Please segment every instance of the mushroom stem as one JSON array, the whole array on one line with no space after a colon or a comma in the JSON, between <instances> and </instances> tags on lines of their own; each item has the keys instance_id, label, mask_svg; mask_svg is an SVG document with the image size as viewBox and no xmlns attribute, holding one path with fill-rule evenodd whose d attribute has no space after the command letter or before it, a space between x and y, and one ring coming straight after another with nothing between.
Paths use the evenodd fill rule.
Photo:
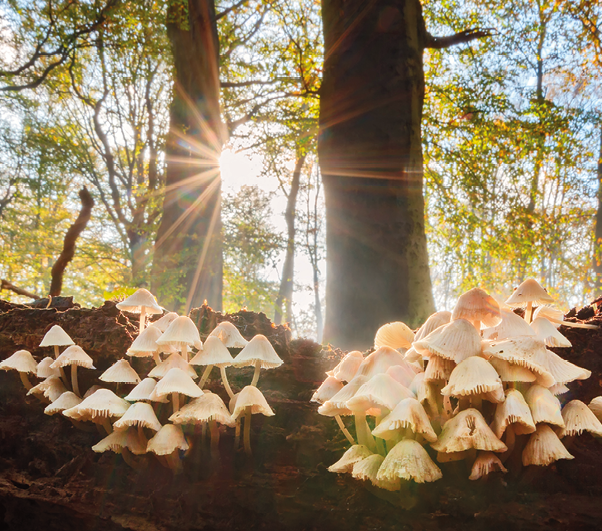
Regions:
<instances>
[{"instance_id":1,"label":"mushroom stem","mask_svg":"<svg viewBox=\"0 0 602 531\"><path fill-rule=\"evenodd\" d=\"M112 426L108 418L104 418L106 419L103 419L102 425L107 433L108 434L110 435L113 431Z\"/></svg>"},{"instance_id":2,"label":"mushroom stem","mask_svg":"<svg viewBox=\"0 0 602 531\"><path fill-rule=\"evenodd\" d=\"M202 390L210 374L213 367L213 365L208 365L205 369L198 384L199 388Z\"/></svg>"},{"instance_id":3,"label":"mushroom stem","mask_svg":"<svg viewBox=\"0 0 602 531\"><path fill-rule=\"evenodd\" d=\"M234 450L235 451L237 451L239 446L240 440L241 422L239 417L236 421L235 429Z\"/></svg>"},{"instance_id":4,"label":"mushroom stem","mask_svg":"<svg viewBox=\"0 0 602 531\"><path fill-rule=\"evenodd\" d=\"M480 337L481 333L481 322L480 320L477 320L473 321L473 324L479 334Z\"/></svg>"},{"instance_id":5,"label":"mushroom stem","mask_svg":"<svg viewBox=\"0 0 602 531\"><path fill-rule=\"evenodd\" d=\"M354 416L355 418L356 432L358 444L363 445L367 447L373 452L375 452L376 448L375 442L371 432L367 424L366 417L365 413L355 413Z\"/></svg>"},{"instance_id":6,"label":"mushroom stem","mask_svg":"<svg viewBox=\"0 0 602 531\"><path fill-rule=\"evenodd\" d=\"M186 343L182 343L181 351L181 355L183 359L187 362L189 361L188 349L188 345Z\"/></svg>"},{"instance_id":7,"label":"mushroom stem","mask_svg":"<svg viewBox=\"0 0 602 531\"><path fill-rule=\"evenodd\" d=\"M231 399L233 398L234 394L230 386L227 376L225 367L220 367L220 372L223 384L226 391L230 398Z\"/></svg>"},{"instance_id":8,"label":"mushroom stem","mask_svg":"<svg viewBox=\"0 0 602 531\"><path fill-rule=\"evenodd\" d=\"M530 300L527 304L524 318L527 323L531 323L532 311L533 310L532 305L533 304Z\"/></svg>"},{"instance_id":9,"label":"mushroom stem","mask_svg":"<svg viewBox=\"0 0 602 531\"><path fill-rule=\"evenodd\" d=\"M500 461L505 462L512 452L515 446L516 436L515 438L515 433L512 423L506 427L505 434L505 439L504 441L508 449L507 451L500 455Z\"/></svg>"},{"instance_id":10,"label":"mushroom stem","mask_svg":"<svg viewBox=\"0 0 602 531\"><path fill-rule=\"evenodd\" d=\"M245 453L248 455L252 454L251 450L250 439L250 430L252 411L252 406L246 406L245 409L244 432L243 440Z\"/></svg>"},{"instance_id":11,"label":"mushroom stem","mask_svg":"<svg viewBox=\"0 0 602 531\"><path fill-rule=\"evenodd\" d=\"M341 430L347 439L351 444L351 445L355 445L356 443L354 439L350 433L345 426L340 416L341 415L335 415L335 419Z\"/></svg>"},{"instance_id":12,"label":"mushroom stem","mask_svg":"<svg viewBox=\"0 0 602 531\"><path fill-rule=\"evenodd\" d=\"M153 353L153 359L157 367L161 362L162 361L158 350L154 352Z\"/></svg>"},{"instance_id":13,"label":"mushroom stem","mask_svg":"<svg viewBox=\"0 0 602 531\"><path fill-rule=\"evenodd\" d=\"M138 427L138 436L142 444L146 447L147 443L148 445L148 440L144 432L143 427L144 426L140 425Z\"/></svg>"},{"instance_id":14,"label":"mushroom stem","mask_svg":"<svg viewBox=\"0 0 602 531\"><path fill-rule=\"evenodd\" d=\"M214 456L219 455L219 440L220 436L219 431L216 420L211 420L209 423L211 438L211 454Z\"/></svg>"},{"instance_id":15,"label":"mushroom stem","mask_svg":"<svg viewBox=\"0 0 602 531\"><path fill-rule=\"evenodd\" d=\"M256 387L259 377L261 367L261 363L258 359L255 364L255 369L254 373L253 378L250 385Z\"/></svg>"},{"instance_id":16,"label":"mushroom stem","mask_svg":"<svg viewBox=\"0 0 602 531\"><path fill-rule=\"evenodd\" d=\"M54 345L53 347L54 351L55 359L58 358L59 354L60 354L59 350L59 346L58 345Z\"/></svg>"},{"instance_id":17,"label":"mushroom stem","mask_svg":"<svg viewBox=\"0 0 602 531\"><path fill-rule=\"evenodd\" d=\"M19 372L20 378L26 390L30 390L32 388L32 384L31 384L27 375L27 373L23 372Z\"/></svg>"},{"instance_id":18,"label":"mushroom stem","mask_svg":"<svg viewBox=\"0 0 602 531\"><path fill-rule=\"evenodd\" d=\"M145 328L145 326L146 308L142 305L141 309L139 325L139 332L139 336Z\"/></svg>"},{"instance_id":19,"label":"mushroom stem","mask_svg":"<svg viewBox=\"0 0 602 531\"><path fill-rule=\"evenodd\" d=\"M172 393L172 397L173 413L176 413L180 408L179 394L177 392L173 392L175 393Z\"/></svg>"},{"instance_id":20,"label":"mushroom stem","mask_svg":"<svg viewBox=\"0 0 602 531\"><path fill-rule=\"evenodd\" d=\"M58 368L60 372L60 376L65 386L68 390L71 389L68 378L67 377L63 367Z\"/></svg>"},{"instance_id":21,"label":"mushroom stem","mask_svg":"<svg viewBox=\"0 0 602 531\"><path fill-rule=\"evenodd\" d=\"M123 459L126 463L129 466L134 469L140 469L142 465L138 462L136 460L127 447L123 447L121 451L121 454Z\"/></svg>"},{"instance_id":22,"label":"mushroom stem","mask_svg":"<svg viewBox=\"0 0 602 531\"><path fill-rule=\"evenodd\" d=\"M74 427L81 431L90 432L96 431L94 427L88 425L80 421L71 418L68 420L70 420ZM96 425L100 432L101 429L99 425ZM104 432L100 433L103 437L105 436Z\"/></svg>"},{"instance_id":23,"label":"mushroom stem","mask_svg":"<svg viewBox=\"0 0 602 531\"><path fill-rule=\"evenodd\" d=\"M383 456L384 457L386 457L386 452L384 442L383 440L377 437L375 437L375 442L377 453Z\"/></svg>"},{"instance_id":24,"label":"mushroom stem","mask_svg":"<svg viewBox=\"0 0 602 531\"><path fill-rule=\"evenodd\" d=\"M71 368L71 380L73 391L77 396L81 398L81 395L79 389L77 375L77 365L72 363Z\"/></svg>"}]
</instances>

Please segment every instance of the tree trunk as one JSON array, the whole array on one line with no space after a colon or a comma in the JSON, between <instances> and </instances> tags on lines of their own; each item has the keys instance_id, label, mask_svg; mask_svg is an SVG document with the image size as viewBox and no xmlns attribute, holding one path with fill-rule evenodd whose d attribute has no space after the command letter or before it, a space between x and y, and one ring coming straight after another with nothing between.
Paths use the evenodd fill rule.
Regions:
<instances>
[{"instance_id":1,"label":"tree trunk","mask_svg":"<svg viewBox=\"0 0 602 531\"><path fill-rule=\"evenodd\" d=\"M421 140L421 121L424 93L424 80L422 55L426 42L426 32L419 0L322 0L325 47L324 77L321 92L319 154L324 184L327 214L327 270L325 339L341 347L363 348L371 345L378 326L393 320L400 320L417 327L434 309L424 228L423 167Z\"/></svg>"},{"instance_id":2,"label":"tree trunk","mask_svg":"<svg viewBox=\"0 0 602 531\"><path fill-rule=\"evenodd\" d=\"M174 63L174 91L170 114L170 129L166 146L167 166L163 215L155 244L153 271L153 289L161 304L175 311L186 312L192 307L200 305L205 299L213 308L221 309L222 301L221 188L219 161L224 137L219 104L219 56L214 2L210 0L188 0L188 14L177 11L182 3L172 2L168 15L167 31L171 43Z\"/></svg>"},{"instance_id":3,"label":"tree trunk","mask_svg":"<svg viewBox=\"0 0 602 531\"><path fill-rule=\"evenodd\" d=\"M600 295L602 291L602 128L601 130L599 155L597 168L598 188L597 199L598 203L595 221L595 233L593 265L593 269L595 274L595 283L594 287L596 296Z\"/></svg>"},{"instance_id":4,"label":"tree trunk","mask_svg":"<svg viewBox=\"0 0 602 531\"><path fill-rule=\"evenodd\" d=\"M291 185L287 200L287 205L285 213L285 218L287 226L287 245L280 286L278 296L276 300L275 307L274 324L281 324L283 312L286 321L290 323L292 315L292 299L294 288L294 266L296 230L295 226L296 210L296 204L300 185L301 173L305 161L306 155L301 155L297 159L293 174Z\"/></svg>"}]
</instances>

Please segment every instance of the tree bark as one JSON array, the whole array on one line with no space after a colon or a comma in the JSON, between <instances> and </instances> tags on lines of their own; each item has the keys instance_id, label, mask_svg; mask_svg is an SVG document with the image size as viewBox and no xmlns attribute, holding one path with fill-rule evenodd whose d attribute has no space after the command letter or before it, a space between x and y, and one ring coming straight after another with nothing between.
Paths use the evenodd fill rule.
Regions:
<instances>
[{"instance_id":1,"label":"tree bark","mask_svg":"<svg viewBox=\"0 0 602 531\"><path fill-rule=\"evenodd\" d=\"M597 173L598 182L597 203L597 209L595 221L593 268L595 275L595 294L598 295L602 292L602 128L600 134L600 147L598 156Z\"/></svg>"},{"instance_id":2,"label":"tree bark","mask_svg":"<svg viewBox=\"0 0 602 531\"><path fill-rule=\"evenodd\" d=\"M325 47L324 77L321 92L319 153L324 185L327 214L327 269L325 339L341 347L362 348L371 345L377 328L391 320L402 320L412 327L420 324L434 309L424 226L423 167L421 140L421 120L424 95L423 50L427 43L427 36L419 0L322 0Z\"/></svg>"},{"instance_id":3,"label":"tree bark","mask_svg":"<svg viewBox=\"0 0 602 531\"><path fill-rule=\"evenodd\" d=\"M168 13L167 31L171 43L174 63L174 91L170 114L170 129L166 146L167 166L163 216L156 237L153 268L153 291L157 294L162 305L179 312L187 312L191 307L198 306L206 299L213 308L221 309L222 299L221 188L219 161L224 138L219 101L219 54L214 0L188 0L188 14L177 11L181 3L173 2Z\"/></svg>"},{"instance_id":4,"label":"tree bark","mask_svg":"<svg viewBox=\"0 0 602 531\"><path fill-rule=\"evenodd\" d=\"M283 313L286 321L290 322L292 315L292 300L294 288L294 267L295 247L296 229L295 224L297 199L300 186L301 173L306 156L301 154L297 159L292 178L291 187L288 195L285 216L287 227L287 243L286 252L278 296L276 300L274 322L276 324L281 324Z\"/></svg>"}]
</instances>

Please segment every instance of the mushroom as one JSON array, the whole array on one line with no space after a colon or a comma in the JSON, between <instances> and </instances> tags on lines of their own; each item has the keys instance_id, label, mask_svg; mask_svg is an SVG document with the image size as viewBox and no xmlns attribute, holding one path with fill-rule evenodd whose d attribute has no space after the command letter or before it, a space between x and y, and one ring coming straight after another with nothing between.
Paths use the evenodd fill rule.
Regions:
<instances>
[{"instance_id":1,"label":"mushroom","mask_svg":"<svg viewBox=\"0 0 602 531\"><path fill-rule=\"evenodd\" d=\"M500 471L507 474L507 470L503 465L499 458L493 452L478 452L476 460L473 464L469 480L476 480L495 471Z\"/></svg>"},{"instance_id":2,"label":"mushroom","mask_svg":"<svg viewBox=\"0 0 602 531\"><path fill-rule=\"evenodd\" d=\"M51 366L52 369L63 368L67 366L71 366L71 382L73 391L76 395L81 396L79 389L77 375L77 367L80 366L87 369L95 369L92 358L80 347L76 345L72 345L63 352L59 356Z\"/></svg>"},{"instance_id":3,"label":"mushroom","mask_svg":"<svg viewBox=\"0 0 602 531\"><path fill-rule=\"evenodd\" d=\"M111 391L107 389L99 389L87 397L78 405L63 411L64 416L80 421L90 421L103 426L108 434L112 433L112 428L109 418L121 418L130 406L130 404L116 395Z\"/></svg>"},{"instance_id":4,"label":"mushroom","mask_svg":"<svg viewBox=\"0 0 602 531\"><path fill-rule=\"evenodd\" d=\"M483 330L483 339L501 340L519 336L534 336L535 332L526 321L512 311L507 309L501 309L501 322L495 326L487 328Z\"/></svg>"},{"instance_id":5,"label":"mushroom","mask_svg":"<svg viewBox=\"0 0 602 531\"><path fill-rule=\"evenodd\" d=\"M254 374L250 386L256 386L259 378L260 369L271 369L279 367L283 362L278 355L269 341L264 335L258 334L251 339L251 340L233 360L233 366L239 368L247 366L255 367Z\"/></svg>"},{"instance_id":6,"label":"mushroom","mask_svg":"<svg viewBox=\"0 0 602 531\"><path fill-rule=\"evenodd\" d=\"M129 427L137 428L140 441L146 448L148 440L143 432L144 428L157 432L161 429L161 425L151 405L144 402L137 402L129 408L121 418L114 423L113 428L116 430L123 430Z\"/></svg>"},{"instance_id":7,"label":"mushroom","mask_svg":"<svg viewBox=\"0 0 602 531\"><path fill-rule=\"evenodd\" d=\"M393 410L385 417L381 421L371 433L375 436L390 441L399 442L404 430L409 430L415 434L421 434L428 442L435 442L437 438L425 409L415 398L405 398L397 404Z\"/></svg>"},{"instance_id":8,"label":"mushroom","mask_svg":"<svg viewBox=\"0 0 602 531\"><path fill-rule=\"evenodd\" d=\"M392 481L398 478L408 480L413 480L417 483L433 482L442 478L442 473L438 466L433 462L424 448L417 441L410 439L404 439L395 445L385 458L377 474L377 479L383 481Z\"/></svg>"},{"instance_id":9,"label":"mushroom","mask_svg":"<svg viewBox=\"0 0 602 531\"><path fill-rule=\"evenodd\" d=\"M5 371L12 370L18 371L21 381L25 388L28 391L33 387L27 375L28 373L36 375L37 371L37 364L31 353L25 350L19 350L11 356L0 363L0 369Z\"/></svg>"},{"instance_id":10,"label":"mushroom","mask_svg":"<svg viewBox=\"0 0 602 531\"><path fill-rule=\"evenodd\" d=\"M564 406L561 413L566 426L560 431L559 435L560 439L566 436L571 437L577 435L581 435L582 431L587 431L599 437L602 437L602 424L591 410L581 401L577 400L573 400Z\"/></svg>"},{"instance_id":11,"label":"mushroom","mask_svg":"<svg viewBox=\"0 0 602 531\"><path fill-rule=\"evenodd\" d=\"M410 328L405 323L397 321L385 324L378 329L374 341L375 348L386 346L396 349L409 349L414 339L414 334Z\"/></svg>"},{"instance_id":12,"label":"mushroom","mask_svg":"<svg viewBox=\"0 0 602 531\"><path fill-rule=\"evenodd\" d=\"M153 357L156 365L161 364L160 352L165 349L165 347L158 345L156 341L160 338L163 333L154 323L147 326L142 333L139 334L126 352L127 355L133 357ZM172 350L170 346L168 350Z\"/></svg>"},{"instance_id":13,"label":"mushroom","mask_svg":"<svg viewBox=\"0 0 602 531\"><path fill-rule=\"evenodd\" d=\"M151 394L151 400L155 401L167 395L171 395L174 413L179 410L179 393L193 398L197 398L203 393L188 374L179 368L174 368L169 370L165 376L159 381Z\"/></svg>"},{"instance_id":14,"label":"mushroom","mask_svg":"<svg viewBox=\"0 0 602 531\"><path fill-rule=\"evenodd\" d=\"M522 462L524 466L533 465L546 466L560 459L573 459L574 457L570 454L554 432L548 425L543 423L537 425L537 429L530 437L522 452Z\"/></svg>"},{"instance_id":15,"label":"mushroom","mask_svg":"<svg viewBox=\"0 0 602 531\"><path fill-rule=\"evenodd\" d=\"M142 401L152 401L151 396L156 386L157 381L149 377L142 380L124 399L131 402ZM161 399L157 399L156 401L166 403L170 401L166 396Z\"/></svg>"},{"instance_id":16,"label":"mushroom","mask_svg":"<svg viewBox=\"0 0 602 531\"><path fill-rule=\"evenodd\" d=\"M543 423L553 424L563 428L565 427L564 421L561 412L560 402L548 389L538 385L532 385L526 392L524 396L532 414L533 420L536 424Z\"/></svg>"},{"instance_id":17,"label":"mushroom","mask_svg":"<svg viewBox=\"0 0 602 531\"><path fill-rule=\"evenodd\" d=\"M358 351L352 351L347 354L335 368L325 374L343 382L349 382L354 378L364 358L362 353Z\"/></svg>"},{"instance_id":18,"label":"mushroom","mask_svg":"<svg viewBox=\"0 0 602 531\"><path fill-rule=\"evenodd\" d=\"M133 384L138 384L141 380L137 373L125 359L121 359L108 368L99 378L99 380L106 382Z\"/></svg>"},{"instance_id":19,"label":"mushroom","mask_svg":"<svg viewBox=\"0 0 602 531\"><path fill-rule=\"evenodd\" d=\"M193 379L199 378L194 368L176 352L174 352L165 360L151 370L148 375L150 377L159 379L164 377L171 369L176 368L182 370Z\"/></svg>"},{"instance_id":20,"label":"mushroom","mask_svg":"<svg viewBox=\"0 0 602 531\"><path fill-rule=\"evenodd\" d=\"M38 363L36 371L36 375L38 378L45 379L51 376L56 376L60 377L60 370L51 368L52 363L54 363L55 359L51 357L46 357Z\"/></svg>"},{"instance_id":21,"label":"mushroom","mask_svg":"<svg viewBox=\"0 0 602 531\"><path fill-rule=\"evenodd\" d=\"M232 417L236 421L244 412L245 416L244 435L243 439L245 452L249 455L251 454L250 435L251 415L260 413L266 416L273 416L274 414L262 393L255 386L249 385L244 388L238 395Z\"/></svg>"},{"instance_id":22,"label":"mushroom","mask_svg":"<svg viewBox=\"0 0 602 531\"><path fill-rule=\"evenodd\" d=\"M74 341L69 336L59 325L53 325L45 335L39 346L44 347L53 346L55 359L59 358L59 346L68 346L75 345ZM66 387L69 383L62 367L59 369L60 375Z\"/></svg>"},{"instance_id":23,"label":"mushroom","mask_svg":"<svg viewBox=\"0 0 602 531\"><path fill-rule=\"evenodd\" d=\"M555 302L554 300L540 284L534 278L529 278L519 285L510 297L506 300L506 304L513 307L521 307L526 305L525 316L525 320L528 324L531 322L533 303L541 305Z\"/></svg>"},{"instance_id":24,"label":"mushroom","mask_svg":"<svg viewBox=\"0 0 602 531\"><path fill-rule=\"evenodd\" d=\"M354 464L374 454L364 445L352 445L343 455L339 460L328 468L329 471L335 473L351 473L353 468Z\"/></svg>"},{"instance_id":25,"label":"mushroom","mask_svg":"<svg viewBox=\"0 0 602 531\"><path fill-rule=\"evenodd\" d=\"M141 334L145 328L145 319L147 314L162 314L163 310L157 303L154 296L147 290L143 288L141 288L121 302L117 303L116 307L121 310L140 314L139 326L139 330L138 334Z\"/></svg>"},{"instance_id":26,"label":"mushroom","mask_svg":"<svg viewBox=\"0 0 602 531\"><path fill-rule=\"evenodd\" d=\"M355 463L354 463L351 474L353 478L361 480L368 480L375 486L379 488L391 491L395 491L400 490L401 484L400 478L394 478L393 480L383 479L377 479L378 472L385 458L381 455L377 454L373 454Z\"/></svg>"},{"instance_id":27,"label":"mushroom","mask_svg":"<svg viewBox=\"0 0 602 531\"><path fill-rule=\"evenodd\" d=\"M438 328L422 339L413 343L413 348L419 353L428 358L432 355L437 355L449 360L451 360L458 364L466 358L480 354L481 350L481 341L480 336L473 325L468 321L464 319L458 319L452 321L448 324Z\"/></svg>"},{"instance_id":28,"label":"mushroom","mask_svg":"<svg viewBox=\"0 0 602 531\"><path fill-rule=\"evenodd\" d=\"M384 346L379 348L364 358L357 371L356 376L359 375L366 376L370 379L377 374L384 373L391 367L398 365L407 365L407 364L402 353L390 347Z\"/></svg>"},{"instance_id":29,"label":"mushroom","mask_svg":"<svg viewBox=\"0 0 602 531\"><path fill-rule=\"evenodd\" d=\"M548 320L541 317L537 317L529 324L535 333L537 338L544 342L547 347L563 347L568 348L572 346L569 340L557 330L555 326Z\"/></svg>"},{"instance_id":30,"label":"mushroom","mask_svg":"<svg viewBox=\"0 0 602 531\"><path fill-rule=\"evenodd\" d=\"M161 333L165 332L169 326L179 315L175 312L169 312L156 321L150 323L162 332Z\"/></svg>"},{"instance_id":31,"label":"mushroom","mask_svg":"<svg viewBox=\"0 0 602 531\"><path fill-rule=\"evenodd\" d=\"M173 320L166 330L156 341L157 344L163 346L167 345L178 349L181 353L183 359L188 363L188 356L189 348L194 347L201 351L202 343L200 339L199 331L193 321L188 316L180 316Z\"/></svg>"},{"instance_id":32,"label":"mushroom","mask_svg":"<svg viewBox=\"0 0 602 531\"><path fill-rule=\"evenodd\" d=\"M59 376L51 376L29 390L27 395L33 395L38 397L42 396L50 402L56 401L67 390Z\"/></svg>"},{"instance_id":33,"label":"mushroom","mask_svg":"<svg viewBox=\"0 0 602 531\"><path fill-rule=\"evenodd\" d=\"M64 410L69 409L78 405L82 402L82 399L72 392L68 391L63 393L62 393L60 397L45 408L44 413L48 415L53 415L57 413L62 413Z\"/></svg>"},{"instance_id":34,"label":"mushroom","mask_svg":"<svg viewBox=\"0 0 602 531\"><path fill-rule=\"evenodd\" d=\"M451 320L451 312L447 311L440 311L431 315L423 325L419 328L414 337L414 341L418 341L422 339L428 335L433 331L438 328L444 325L449 323Z\"/></svg>"},{"instance_id":35,"label":"mushroom","mask_svg":"<svg viewBox=\"0 0 602 531\"><path fill-rule=\"evenodd\" d=\"M166 424L159 430L153 438L148 441L147 451L154 453L158 456L163 456L167 459L168 466L174 470L180 469L180 461L178 453L180 450L185 451L189 449L189 445L180 426L170 424Z\"/></svg>"},{"instance_id":36,"label":"mushroom","mask_svg":"<svg viewBox=\"0 0 602 531\"><path fill-rule=\"evenodd\" d=\"M118 454L121 454L125 462L131 467L136 469L140 467L139 463L135 461L131 454L140 455L146 453L146 443L140 439L135 428L126 428L128 429L116 430L111 433L92 447L93 452L102 453L106 451L112 451Z\"/></svg>"},{"instance_id":37,"label":"mushroom","mask_svg":"<svg viewBox=\"0 0 602 531\"><path fill-rule=\"evenodd\" d=\"M344 387L343 383L334 377L328 376L317 390L315 391L310 400L312 402L316 402L322 404L327 401L335 395Z\"/></svg>"},{"instance_id":38,"label":"mushroom","mask_svg":"<svg viewBox=\"0 0 602 531\"><path fill-rule=\"evenodd\" d=\"M209 336L205 342L203 350L198 352L190 361L190 365L194 365L207 366L198 384L200 389L202 389L210 373L213 366L218 366L220 370L221 378L227 393L231 399L234 395L229 384L226 372L226 367L231 366L233 362L233 358L224 344L217 336Z\"/></svg>"},{"instance_id":39,"label":"mushroom","mask_svg":"<svg viewBox=\"0 0 602 531\"><path fill-rule=\"evenodd\" d=\"M249 343L240 333L234 324L228 321L221 321L212 331L209 335L209 337L218 337L227 348L243 348Z\"/></svg>"},{"instance_id":40,"label":"mushroom","mask_svg":"<svg viewBox=\"0 0 602 531\"><path fill-rule=\"evenodd\" d=\"M481 323L486 327L495 326L501 322L500 307L496 300L486 292L479 288L473 288L460 296L451 316L452 321L459 319L465 319L471 322L480 335Z\"/></svg>"}]
</instances>

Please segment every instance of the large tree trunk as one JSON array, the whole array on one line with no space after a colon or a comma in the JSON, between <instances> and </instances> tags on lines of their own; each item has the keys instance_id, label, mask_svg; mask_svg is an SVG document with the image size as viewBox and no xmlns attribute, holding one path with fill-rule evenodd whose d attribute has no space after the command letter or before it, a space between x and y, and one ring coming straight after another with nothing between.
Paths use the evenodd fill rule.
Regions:
<instances>
[{"instance_id":1,"label":"large tree trunk","mask_svg":"<svg viewBox=\"0 0 602 531\"><path fill-rule=\"evenodd\" d=\"M327 270L325 339L339 346L358 348L370 346L378 326L393 320L401 320L415 327L434 310L424 227L423 166L421 143L421 121L424 92L424 80L422 55L426 42L426 32L419 0L322 0L325 47L324 77L321 92L319 153L324 184L327 214Z\"/></svg>"},{"instance_id":2,"label":"large tree trunk","mask_svg":"<svg viewBox=\"0 0 602 531\"><path fill-rule=\"evenodd\" d=\"M601 129L600 146L598 157L597 174L598 182L597 203L597 210L595 220L594 249L593 264L593 268L595 275L595 283L594 287L596 295L600 295L602 291L602 131Z\"/></svg>"},{"instance_id":3,"label":"large tree trunk","mask_svg":"<svg viewBox=\"0 0 602 531\"><path fill-rule=\"evenodd\" d=\"M213 308L221 309L222 301L221 198L219 163L223 140L223 125L221 121L219 99L219 56L214 2L210 0L188 0L188 17L176 9L182 5L174 1L168 15L167 31L171 42L174 64L174 91L170 114L170 129L166 149L167 158L166 187L162 220L157 234L153 270L153 289L162 305L177 311L185 311L194 306L198 306L206 299Z\"/></svg>"}]
</instances>

